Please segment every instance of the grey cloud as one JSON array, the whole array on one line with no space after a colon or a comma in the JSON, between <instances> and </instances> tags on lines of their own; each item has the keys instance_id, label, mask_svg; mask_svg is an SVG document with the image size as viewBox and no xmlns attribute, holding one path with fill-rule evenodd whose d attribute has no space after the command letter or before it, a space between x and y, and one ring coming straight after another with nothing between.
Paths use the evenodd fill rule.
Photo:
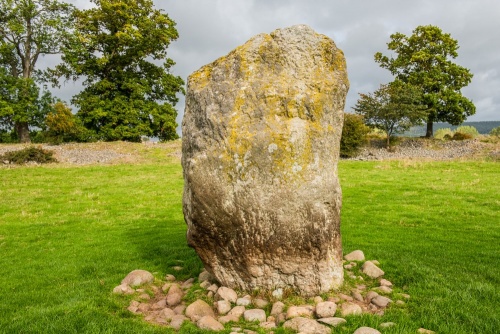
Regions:
<instances>
[{"instance_id":1,"label":"grey cloud","mask_svg":"<svg viewBox=\"0 0 500 334\"><path fill-rule=\"evenodd\" d=\"M500 44L497 34L500 29L500 3L496 0L439 0L419 0L411 1L389 0L313 0L214 0L210 1L192 0L153 0L156 6L163 9L176 23L181 38L169 47L169 56L177 63L172 72L185 78L200 67L224 55L256 34L296 24L307 24L317 31L331 37L346 55L351 86L346 106L348 112L355 103L359 93L373 91L382 83L393 80L388 71L380 68L373 60L374 53L378 51L388 54L386 44L391 33L400 32L409 35L416 26L434 24L457 39L460 45L458 63L470 69L475 76L472 83L462 91L477 105L477 114L468 119L472 121L485 120L500 120L500 99L498 95L500 88L499 66ZM89 1L73 0L79 8L90 6ZM178 105L180 122L182 116L184 103L182 98ZM65 88L64 95L73 89L77 92L77 86Z\"/></svg>"}]
</instances>

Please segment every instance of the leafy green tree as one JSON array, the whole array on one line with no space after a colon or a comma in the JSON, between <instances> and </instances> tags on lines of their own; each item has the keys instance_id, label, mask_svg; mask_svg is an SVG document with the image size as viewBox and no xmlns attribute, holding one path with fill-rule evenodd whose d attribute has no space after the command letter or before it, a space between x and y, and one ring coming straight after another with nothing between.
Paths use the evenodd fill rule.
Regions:
<instances>
[{"instance_id":1,"label":"leafy green tree","mask_svg":"<svg viewBox=\"0 0 500 334\"><path fill-rule=\"evenodd\" d=\"M0 67L0 128L5 132L10 132L14 131L22 142L30 142L29 132L25 132L24 124L42 129L45 127L44 119L46 114L52 110L52 103L55 101L49 91L45 90L41 91L32 78L27 79L14 77L8 73L5 68Z\"/></svg>"},{"instance_id":2,"label":"leafy green tree","mask_svg":"<svg viewBox=\"0 0 500 334\"><path fill-rule=\"evenodd\" d=\"M182 78L170 74L170 69L175 63L167 57L167 49L171 41L179 38L174 22L160 10L154 9L152 0L90 0L97 6L87 10L75 10L74 15L75 30L73 35L68 41L62 57L63 63L52 72L70 79L84 78L84 90L72 98L72 103L79 108L77 115L86 127L96 132L99 138L110 141L115 140L139 141L142 136L157 136L163 141L177 138L175 120L177 113L174 107L178 100L176 94L184 91ZM163 65L157 64L164 59Z\"/></svg>"},{"instance_id":3,"label":"leafy green tree","mask_svg":"<svg viewBox=\"0 0 500 334\"><path fill-rule=\"evenodd\" d=\"M71 139L75 138L78 131L78 127L75 115L71 111L71 109L64 103L59 101L53 105L53 110L46 115L45 122L47 129L45 135L46 138L49 142L58 144L62 142L71 140Z\"/></svg>"},{"instance_id":4,"label":"leafy green tree","mask_svg":"<svg viewBox=\"0 0 500 334\"><path fill-rule=\"evenodd\" d=\"M370 130L364 123L363 118L361 115L352 114L348 113L344 113L344 121L342 130L342 134L340 144L340 156L346 158L354 157L358 153L360 148L366 140L366 137Z\"/></svg>"},{"instance_id":5,"label":"leafy green tree","mask_svg":"<svg viewBox=\"0 0 500 334\"><path fill-rule=\"evenodd\" d=\"M419 89L413 86L396 79L396 80L388 84L379 86L381 87L372 94L361 94L359 99L353 108L356 112L364 117L365 123L371 127L381 129L385 131L387 135L387 147L390 147L390 138L393 134L405 132L412 126L420 124L427 114L424 108L420 103L421 94Z\"/></svg>"},{"instance_id":6,"label":"leafy green tree","mask_svg":"<svg viewBox=\"0 0 500 334\"><path fill-rule=\"evenodd\" d=\"M40 125L33 121L39 119L39 113L47 110L40 107L46 104L47 92L41 97L37 96L38 91L34 79L36 64L40 56L59 53L62 39L68 26L72 6L55 0L0 0L0 63L2 83L6 85L2 89L2 109L0 116L5 127L8 122L13 126L21 142L30 142L29 127Z\"/></svg>"},{"instance_id":7,"label":"leafy green tree","mask_svg":"<svg viewBox=\"0 0 500 334\"><path fill-rule=\"evenodd\" d=\"M85 128L82 124L81 120L72 113L71 108L61 101L57 101L53 106L53 110L46 115L45 120L46 130L43 134L45 140L50 143L59 144L63 142L89 142L96 141L94 133L90 130Z\"/></svg>"},{"instance_id":8,"label":"leafy green tree","mask_svg":"<svg viewBox=\"0 0 500 334\"><path fill-rule=\"evenodd\" d=\"M391 40L387 45L389 50L397 54L396 58L384 56L379 52L375 54L375 60L381 67L389 70L396 78L419 88L422 93L422 104L426 107L427 113L426 121L427 125L426 137L431 137L433 133L433 123L438 121L447 122L453 125L459 125L469 116L475 114L475 107L472 101L461 95L461 89L470 83L473 76L467 69L450 61L458 56L458 42L448 34L444 33L436 26L429 25L427 26L418 26L409 37L401 33L397 33L390 36Z\"/></svg>"}]
</instances>

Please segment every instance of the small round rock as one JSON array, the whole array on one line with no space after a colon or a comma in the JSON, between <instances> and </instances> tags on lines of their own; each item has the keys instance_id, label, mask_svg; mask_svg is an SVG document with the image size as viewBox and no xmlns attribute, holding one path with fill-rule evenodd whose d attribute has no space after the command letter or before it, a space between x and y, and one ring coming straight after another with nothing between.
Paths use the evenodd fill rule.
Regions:
<instances>
[{"instance_id":1,"label":"small round rock","mask_svg":"<svg viewBox=\"0 0 500 334\"><path fill-rule=\"evenodd\" d=\"M368 327L361 327L357 329L353 334L381 334L378 330Z\"/></svg>"},{"instance_id":2,"label":"small round rock","mask_svg":"<svg viewBox=\"0 0 500 334\"><path fill-rule=\"evenodd\" d=\"M365 257L363 251L359 250L356 250L344 256L344 259L348 261L364 261L365 259Z\"/></svg>"}]
</instances>

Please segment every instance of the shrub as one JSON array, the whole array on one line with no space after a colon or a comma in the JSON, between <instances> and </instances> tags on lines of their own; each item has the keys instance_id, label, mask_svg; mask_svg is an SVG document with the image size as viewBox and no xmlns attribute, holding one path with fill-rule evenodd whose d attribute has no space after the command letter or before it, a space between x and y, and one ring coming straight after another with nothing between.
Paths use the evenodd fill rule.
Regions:
<instances>
[{"instance_id":1,"label":"shrub","mask_svg":"<svg viewBox=\"0 0 500 334\"><path fill-rule=\"evenodd\" d=\"M500 137L500 126L498 127L496 127L491 130L489 134L492 136L495 136Z\"/></svg>"},{"instance_id":2,"label":"shrub","mask_svg":"<svg viewBox=\"0 0 500 334\"><path fill-rule=\"evenodd\" d=\"M17 135L14 131L10 132L5 130L0 130L0 143L16 143L18 142Z\"/></svg>"},{"instance_id":3,"label":"shrub","mask_svg":"<svg viewBox=\"0 0 500 334\"><path fill-rule=\"evenodd\" d=\"M452 140L465 140L472 139L473 137L473 136L467 133L457 132L453 135Z\"/></svg>"},{"instance_id":4,"label":"shrub","mask_svg":"<svg viewBox=\"0 0 500 334\"><path fill-rule=\"evenodd\" d=\"M454 133L450 128L443 128L435 131L434 136L434 138L443 140L453 137Z\"/></svg>"},{"instance_id":5,"label":"shrub","mask_svg":"<svg viewBox=\"0 0 500 334\"><path fill-rule=\"evenodd\" d=\"M370 132L370 128L365 125L363 121L363 117L359 115L344 113L344 123L342 131L342 135L340 145L340 156L346 158L355 156L358 153L361 146L366 140L366 135Z\"/></svg>"},{"instance_id":6,"label":"shrub","mask_svg":"<svg viewBox=\"0 0 500 334\"><path fill-rule=\"evenodd\" d=\"M398 145L402 142L402 137L396 136L390 136L389 141L389 147L399 146Z\"/></svg>"},{"instance_id":7,"label":"shrub","mask_svg":"<svg viewBox=\"0 0 500 334\"><path fill-rule=\"evenodd\" d=\"M455 132L458 133L466 134L470 135L470 138L473 138L479 135L479 133L477 129L475 127L471 126L461 126L457 128Z\"/></svg>"},{"instance_id":8,"label":"shrub","mask_svg":"<svg viewBox=\"0 0 500 334\"><path fill-rule=\"evenodd\" d=\"M42 149L42 148L32 146L20 150L14 151L10 151L0 156L0 161L7 161L14 164L23 164L31 161L39 163L45 163L58 162L53 156L53 152L51 151Z\"/></svg>"}]
</instances>

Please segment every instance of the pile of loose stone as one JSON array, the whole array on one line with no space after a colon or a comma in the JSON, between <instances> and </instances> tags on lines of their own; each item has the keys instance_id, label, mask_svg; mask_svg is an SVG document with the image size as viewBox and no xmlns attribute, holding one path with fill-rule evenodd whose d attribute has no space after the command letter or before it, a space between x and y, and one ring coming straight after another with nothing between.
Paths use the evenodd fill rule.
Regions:
<instances>
[{"instance_id":1,"label":"pile of loose stone","mask_svg":"<svg viewBox=\"0 0 500 334\"><path fill-rule=\"evenodd\" d=\"M369 145L362 148L356 157L351 158L348 160L376 160L399 159L416 159L447 160L466 157L470 157L484 149L489 145L480 142L479 140L447 141L442 141L436 140L430 141L426 141L419 139L406 139L392 150L387 150L384 145L380 146Z\"/></svg>"},{"instance_id":2,"label":"pile of loose stone","mask_svg":"<svg viewBox=\"0 0 500 334\"><path fill-rule=\"evenodd\" d=\"M224 330L224 325L231 322L235 324L231 333L240 333L253 334L256 326L272 333L279 325L301 333L322 334L331 333L331 327L340 326L347 322L345 316L367 314L383 315L386 308L392 304L403 305L410 296L402 293L394 293L392 283L382 277L385 273L379 268L377 260L366 261L362 251L358 250L345 256L344 264L346 280L352 283L350 294L337 292L328 294L327 300L318 295L303 305L294 305L288 302L283 289L277 289L268 294L269 298L239 294L234 290L217 284L216 280L205 270L198 277L199 286L194 278L178 282L173 275L167 275L163 282L156 281L151 273L143 270L134 270L123 279L120 285L114 288L113 293L135 296L128 307L129 312L143 315L146 321L180 330L184 322L191 322L201 329L217 331ZM362 327L356 330L354 334L375 334L380 332L374 328ZM188 291L199 298L195 302L187 303L183 300ZM380 328L396 326L395 322L380 323ZM417 332L430 334L432 331L421 328Z\"/></svg>"}]
</instances>

